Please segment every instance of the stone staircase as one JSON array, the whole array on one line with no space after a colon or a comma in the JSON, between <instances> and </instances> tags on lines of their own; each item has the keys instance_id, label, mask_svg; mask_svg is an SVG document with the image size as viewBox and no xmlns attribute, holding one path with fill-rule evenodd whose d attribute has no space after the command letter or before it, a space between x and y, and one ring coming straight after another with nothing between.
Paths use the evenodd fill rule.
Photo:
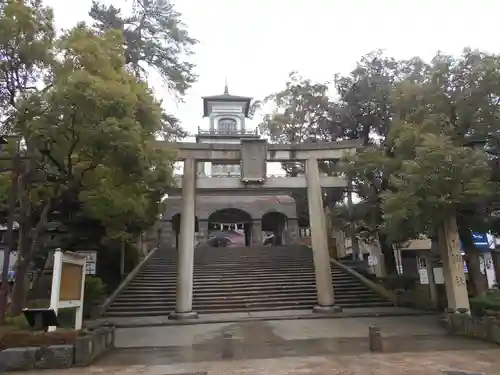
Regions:
<instances>
[{"instance_id":1,"label":"stone staircase","mask_svg":"<svg viewBox=\"0 0 500 375\"><path fill-rule=\"evenodd\" d=\"M301 246L261 247L247 248L195 248L193 309L201 314L229 312L243 312L275 310L312 309L316 302L315 276L311 249ZM167 315L175 309L176 273L177 254L174 249L163 249L157 251L144 267L104 313L108 317L130 317ZM358 279L334 267L332 271L332 280L337 304L344 308L392 306L390 302L384 300L362 284Z\"/></svg>"}]
</instances>

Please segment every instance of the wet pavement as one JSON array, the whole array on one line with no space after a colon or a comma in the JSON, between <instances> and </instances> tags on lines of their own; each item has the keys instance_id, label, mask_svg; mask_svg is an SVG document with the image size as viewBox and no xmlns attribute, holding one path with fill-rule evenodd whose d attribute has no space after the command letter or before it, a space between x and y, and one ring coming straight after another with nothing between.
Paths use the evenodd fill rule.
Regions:
<instances>
[{"instance_id":1,"label":"wet pavement","mask_svg":"<svg viewBox=\"0 0 500 375\"><path fill-rule=\"evenodd\" d=\"M382 335L386 337L393 336L404 336L445 334L444 329L439 325L438 316L398 316L396 317L362 318L330 319L253 321L233 323L218 323L198 324L186 326L169 326L125 328L118 329L116 333L115 344L117 348L162 348L176 346L191 346L195 345L220 346L224 335L231 334L234 343L255 344L267 343L278 344L292 341L326 339L352 339L367 338L369 327L373 325L380 327Z\"/></svg>"},{"instance_id":2,"label":"wet pavement","mask_svg":"<svg viewBox=\"0 0 500 375\"><path fill-rule=\"evenodd\" d=\"M88 368L58 371L36 372L36 374L73 375L93 375L104 374L183 375L197 373L209 375L218 374L279 374L336 375L379 374L398 375L402 374L425 375L443 374L443 370L462 370L495 375L500 375L500 348L480 341L448 336L439 325L437 316L402 317L258 321L231 323L216 323L187 326L175 326L117 329L116 343L120 348ZM380 327L384 344L384 353L377 354L369 353L368 340L368 328L371 324Z\"/></svg>"},{"instance_id":3,"label":"wet pavement","mask_svg":"<svg viewBox=\"0 0 500 375\"><path fill-rule=\"evenodd\" d=\"M314 313L311 309L268 311L204 314L200 314L198 319L191 321L175 320L169 319L168 315L145 317L106 317L85 323L90 327L104 323L111 323L117 327L146 327L170 325L187 325L213 323L231 323L245 321L253 321L303 319L307 320L331 318L338 318L342 319L346 318L369 317L394 316L411 316L432 315L432 312L412 309L408 308L391 306L391 307L349 308L343 309L343 311L329 314L320 314Z\"/></svg>"}]
</instances>

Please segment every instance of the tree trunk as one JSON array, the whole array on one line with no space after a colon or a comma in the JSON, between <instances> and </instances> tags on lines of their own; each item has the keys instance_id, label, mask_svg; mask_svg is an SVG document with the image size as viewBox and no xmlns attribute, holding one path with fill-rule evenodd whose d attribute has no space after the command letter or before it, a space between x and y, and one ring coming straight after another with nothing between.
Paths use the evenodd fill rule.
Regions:
<instances>
[{"instance_id":1,"label":"tree trunk","mask_svg":"<svg viewBox=\"0 0 500 375\"><path fill-rule=\"evenodd\" d=\"M488 287L484 276L481 272L480 265L479 253L476 249L472 249L467 250L465 255L468 267L468 271L470 275L474 288L474 295L479 296L485 296L487 293Z\"/></svg>"},{"instance_id":2,"label":"tree trunk","mask_svg":"<svg viewBox=\"0 0 500 375\"><path fill-rule=\"evenodd\" d=\"M397 265L393 247L391 242L386 234L379 233L379 241L384 258L384 263L385 271L386 275L397 274Z\"/></svg>"},{"instance_id":3,"label":"tree trunk","mask_svg":"<svg viewBox=\"0 0 500 375\"><path fill-rule=\"evenodd\" d=\"M48 215L51 205L49 200L44 205L37 224L35 228L31 230L31 220L25 215L24 220L20 221L19 230L18 263L16 267L15 281L12 293L12 302L9 313L10 316L19 316L26 305L26 301L28 290L28 286L27 279L30 266L34 256L40 247L43 237L43 232L47 222Z\"/></svg>"},{"instance_id":4,"label":"tree trunk","mask_svg":"<svg viewBox=\"0 0 500 375\"><path fill-rule=\"evenodd\" d=\"M469 228L463 220L458 220L458 230L461 242L466 254L465 256L468 268L469 280L473 287L473 293L477 296L484 296L487 292L487 283L480 269L479 251L478 250L474 243L472 233Z\"/></svg>"},{"instance_id":5,"label":"tree trunk","mask_svg":"<svg viewBox=\"0 0 500 375\"><path fill-rule=\"evenodd\" d=\"M11 297L11 305L9 311L9 316L13 317L18 316L22 313L22 311L26 306L26 299L28 291L28 281L29 261L22 260L17 262L16 269L16 276L14 286Z\"/></svg>"}]
</instances>

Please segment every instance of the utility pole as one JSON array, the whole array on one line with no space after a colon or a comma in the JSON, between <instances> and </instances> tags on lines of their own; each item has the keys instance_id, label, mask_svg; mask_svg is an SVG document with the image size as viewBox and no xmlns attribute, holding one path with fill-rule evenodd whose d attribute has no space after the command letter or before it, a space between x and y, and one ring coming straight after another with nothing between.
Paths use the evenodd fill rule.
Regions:
<instances>
[{"instance_id":1,"label":"utility pole","mask_svg":"<svg viewBox=\"0 0 500 375\"><path fill-rule=\"evenodd\" d=\"M2 275L0 289L0 325L4 323L8 300L9 288L9 282L8 278L10 263L10 255L15 249L16 240L14 234L14 222L17 199L18 181L19 177L20 159L18 144L16 142L16 152L14 158L7 160L12 160L13 163L11 168L12 174L11 188L9 193L8 206L8 212L6 238L6 247L3 253L3 260ZM0 137L0 146L7 144L5 137Z\"/></svg>"}]
</instances>

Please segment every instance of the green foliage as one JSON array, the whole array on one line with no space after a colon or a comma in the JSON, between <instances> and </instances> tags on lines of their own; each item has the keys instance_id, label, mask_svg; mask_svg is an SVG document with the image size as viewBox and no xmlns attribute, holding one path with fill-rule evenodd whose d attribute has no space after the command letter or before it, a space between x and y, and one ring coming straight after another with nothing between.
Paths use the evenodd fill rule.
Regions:
<instances>
[{"instance_id":1,"label":"green foliage","mask_svg":"<svg viewBox=\"0 0 500 375\"><path fill-rule=\"evenodd\" d=\"M6 317L5 321L5 325L8 327L12 327L13 328L22 330L26 330L30 329L30 327L23 314L15 317Z\"/></svg>"},{"instance_id":2,"label":"green foliage","mask_svg":"<svg viewBox=\"0 0 500 375\"><path fill-rule=\"evenodd\" d=\"M4 57L0 62L0 114L3 121L8 124L15 113L16 107L16 102L21 94L32 92L36 90L36 82L43 77L43 71L48 63L52 61L51 49L54 37L53 16L51 8L43 7L41 0L6 0L0 6L1 13L0 22L0 54Z\"/></svg>"},{"instance_id":3,"label":"green foliage","mask_svg":"<svg viewBox=\"0 0 500 375\"><path fill-rule=\"evenodd\" d=\"M470 305L472 314L477 316L481 316L488 315L489 311L494 311L497 315L500 314L500 292L497 290L491 291L486 295L482 296L477 296L470 299Z\"/></svg>"},{"instance_id":4,"label":"green foliage","mask_svg":"<svg viewBox=\"0 0 500 375\"><path fill-rule=\"evenodd\" d=\"M180 20L180 14L176 12L173 5L167 1L160 1L138 0L132 16L126 16L118 9L113 6L107 6L94 1L89 15L95 20L95 29L105 33L111 30L119 30L125 37L125 55L126 62L136 73L147 74L144 65L155 68L160 74L169 88L182 95L196 81L196 76L193 72L194 65L182 59L192 54L191 48L198 42L190 37L187 30Z\"/></svg>"},{"instance_id":5,"label":"green foliage","mask_svg":"<svg viewBox=\"0 0 500 375\"><path fill-rule=\"evenodd\" d=\"M419 235L432 233L437 222L453 212L456 216L462 233L500 228L500 220L491 220L490 212L500 207L497 185L500 180L500 137L500 56L466 49L459 57L437 54L428 64L419 58L397 60L377 51L362 57L354 70L345 76L335 75L336 100L328 99L328 83L314 83L293 73L284 89L264 100L262 108L271 102L274 104L264 117L260 128L276 142L304 142L312 139L326 141L357 138L362 140L365 147L342 164L342 170L350 176L354 190L361 199L352 215L344 208L338 207L333 211L343 223L354 218L359 234L378 239L383 250L386 269L394 271L393 247ZM285 170L292 175L303 172L303 165L285 165ZM473 149L477 141L485 142L488 154Z\"/></svg>"},{"instance_id":6,"label":"green foliage","mask_svg":"<svg viewBox=\"0 0 500 375\"><path fill-rule=\"evenodd\" d=\"M85 280L84 303L87 307L91 307L97 303L100 303L106 296L106 286L100 278L95 276L87 276Z\"/></svg>"},{"instance_id":7,"label":"green foliage","mask_svg":"<svg viewBox=\"0 0 500 375\"><path fill-rule=\"evenodd\" d=\"M126 243L125 246L125 273L128 273L134 269L140 262L140 250L135 245L130 243Z\"/></svg>"},{"instance_id":8,"label":"green foliage","mask_svg":"<svg viewBox=\"0 0 500 375\"><path fill-rule=\"evenodd\" d=\"M124 55L126 65L138 77L144 78L148 77L148 70L158 73L173 94L180 97L184 95L189 87L196 81L197 77L194 71L195 65L188 60L192 53L192 47L197 44L197 40L193 39L180 19L180 15L169 1L136 0L132 15L126 15L119 9L111 5L105 5L94 0L89 13L94 21L94 29L101 33L105 34L111 30L119 30L123 36L125 48ZM187 134L181 129L178 119L167 113L162 114L162 128L158 133L166 139L174 139L183 138Z\"/></svg>"},{"instance_id":9,"label":"green foliage","mask_svg":"<svg viewBox=\"0 0 500 375\"><path fill-rule=\"evenodd\" d=\"M148 224L158 208L159 200L171 180L172 166L168 152L156 148L155 135L161 128L162 115L160 104L156 101L147 86L126 71L122 39L119 32L111 31L101 36L81 25L62 36L57 45L58 53L64 59L53 66L53 79L51 89L36 95L22 103L28 114L35 105L45 108L33 121L19 123L30 126L18 128L37 149L43 149L43 155L50 161L45 170L53 175L57 184L64 192L67 199L80 200L87 215L103 223L110 236L120 236L134 219Z\"/></svg>"},{"instance_id":10,"label":"green foliage","mask_svg":"<svg viewBox=\"0 0 500 375\"><path fill-rule=\"evenodd\" d=\"M73 229L75 223L90 222L109 239L130 239L151 226L161 208L161 200L172 183L173 153L159 146L155 138L160 132L167 138L177 135L166 130L166 122L173 120L163 112L162 103L155 99L142 74L137 74L141 63L162 64L158 69L168 78L170 87L182 93L194 80L190 64L182 62L183 55L193 42L179 23L178 16L170 6L149 5L129 20L127 28L118 23L92 28L79 24L56 39L52 22L52 11L42 6L39 0L10 0L1 4L0 31L0 54L6 57L0 64L0 115L7 120L5 131L19 135L24 142L20 153L24 160L17 168L19 186L16 219L20 224L18 251L23 261L18 263L18 272L25 272L44 246L42 233L49 220L56 220ZM11 176L9 171L0 174L0 200L5 201ZM20 311L26 287L15 283L13 295L14 305ZM137 34L132 38L130 27L137 27ZM142 51L138 57L133 50L137 47ZM11 144L8 153L13 155Z\"/></svg>"},{"instance_id":11,"label":"green foliage","mask_svg":"<svg viewBox=\"0 0 500 375\"><path fill-rule=\"evenodd\" d=\"M417 280L415 277L404 275L395 274L391 274L381 279L382 284L388 289L394 291L404 291L413 289L414 286Z\"/></svg>"},{"instance_id":12,"label":"green foliage","mask_svg":"<svg viewBox=\"0 0 500 375\"><path fill-rule=\"evenodd\" d=\"M393 140L395 153L401 155L400 167L391 174L391 190L387 190L381 194L382 198L385 223L393 238L399 239L403 228L408 235L409 230L413 230L415 236L421 233L426 233L440 225L449 217L456 215L461 205L481 202L490 197L495 187L488 181L489 171L487 156L484 152L461 146L456 146L448 136L424 132L418 125L405 123L401 126Z\"/></svg>"}]
</instances>

